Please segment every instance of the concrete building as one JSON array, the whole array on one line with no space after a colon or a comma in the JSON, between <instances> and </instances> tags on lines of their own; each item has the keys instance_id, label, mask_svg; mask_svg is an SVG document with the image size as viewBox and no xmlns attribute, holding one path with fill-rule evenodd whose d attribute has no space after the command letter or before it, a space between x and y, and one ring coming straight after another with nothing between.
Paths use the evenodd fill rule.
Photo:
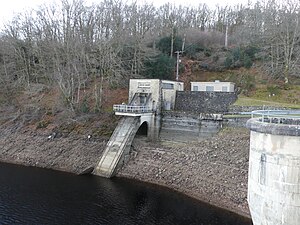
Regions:
<instances>
[{"instance_id":1,"label":"concrete building","mask_svg":"<svg viewBox=\"0 0 300 225\"><path fill-rule=\"evenodd\" d=\"M183 82L173 81L162 80L162 96L163 104L162 106L164 110L172 110L175 108L176 92L178 91L182 91L184 90L184 86Z\"/></svg>"},{"instance_id":2,"label":"concrete building","mask_svg":"<svg viewBox=\"0 0 300 225\"><path fill-rule=\"evenodd\" d=\"M254 115L260 114L261 117L250 119L247 124L251 131L250 138L249 173L248 174L248 199L249 207L252 219L254 225L298 225L300 222L300 129L300 111L290 112L292 111L256 111Z\"/></svg>"},{"instance_id":3,"label":"concrete building","mask_svg":"<svg viewBox=\"0 0 300 225\"><path fill-rule=\"evenodd\" d=\"M234 83L230 82L221 82L218 80L217 80L213 82L191 82L191 91L214 92L234 92Z\"/></svg>"},{"instance_id":4,"label":"concrete building","mask_svg":"<svg viewBox=\"0 0 300 225\"><path fill-rule=\"evenodd\" d=\"M166 110L174 109L176 95L176 91L182 91L184 87L183 82L154 79L130 79L129 90L129 105L135 105L142 106L146 104L149 107L159 113L162 107Z\"/></svg>"},{"instance_id":5,"label":"concrete building","mask_svg":"<svg viewBox=\"0 0 300 225\"><path fill-rule=\"evenodd\" d=\"M161 110L164 105L165 109L170 110L174 108L176 95L176 90L183 90L183 83L174 81L162 81L158 79L130 79L129 90L128 104L123 103L118 105L114 105L113 109L116 115L120 115L123 116L111 137L101 158L93 173L100 176L107 177L113 176L116 172L126 161L130 150L131 144L136 134L141 128L146 131L147 136L149 140L157 140L159 134L161 123Z\"/></svg>"}]
</instances>

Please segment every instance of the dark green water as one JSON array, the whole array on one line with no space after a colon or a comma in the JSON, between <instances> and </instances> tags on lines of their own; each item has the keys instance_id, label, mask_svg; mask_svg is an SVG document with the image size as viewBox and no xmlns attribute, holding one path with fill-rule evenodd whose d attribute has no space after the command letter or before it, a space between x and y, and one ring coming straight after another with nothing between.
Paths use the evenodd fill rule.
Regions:
<instances>
[{"instance_id":1,"label":"dark green water","mask_svg":"<svg viewBox=\"0 0 300 225\"><path fill-rule=\"evenodd\" d=\"M114 179L110 180L94 176L76 176L71 174L42 169L25 167L0 163L0 224L100 224L107 225L111 224L130 225L140 224L183 225L193 224L198 225L248 225L253 224L247 219L243 218L231 213L194 200L178 193L165 188L125 179Z\"/></svg>"}]
</instances>

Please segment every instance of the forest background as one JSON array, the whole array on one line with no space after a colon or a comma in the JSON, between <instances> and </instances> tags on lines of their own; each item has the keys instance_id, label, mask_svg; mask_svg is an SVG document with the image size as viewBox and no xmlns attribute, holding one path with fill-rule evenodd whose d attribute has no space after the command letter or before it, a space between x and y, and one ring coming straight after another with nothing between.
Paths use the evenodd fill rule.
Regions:
<instances>
[{"instance_id":1,"label":"forest background","mask_svg":"<svg viewBox=\"0 0 300 225\"><path fill-rule=\"evenodd\" d=\"M0 42L0 103L2 107L14 105L20 112L32 111L41 116L36 122L38 127L47 127L52 117L63 112L69 115L92 113L100 114L111 113L112 104L127 101L128 82L130 78L157 78L174 80L176 71L176 52L180 51L179 76L188 90L190 81L204 81L217 79L236 82L241 99L251 98L264 102L277 102L298 107L300 92L300 66L299 62L300 56L299 1L293 0L280 1L274 0L258 1L252 4L244 5L208 7L205 3L194 6L176 6L168 3L156 8L153 4L127 3L123 1L106 0L88 7L80 0L69 1L62 0L60 5L46 5L17 14L1 31Z\"/></svg>"}]
</instances>

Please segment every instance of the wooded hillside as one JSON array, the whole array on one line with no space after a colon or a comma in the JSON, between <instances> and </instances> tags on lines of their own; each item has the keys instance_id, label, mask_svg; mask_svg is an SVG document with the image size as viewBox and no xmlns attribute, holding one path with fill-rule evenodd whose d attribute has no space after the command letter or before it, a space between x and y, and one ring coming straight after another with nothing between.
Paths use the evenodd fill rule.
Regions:
<instances>
[{"instance_id":1,"label":"wooded hillside","mask_svg":"<svg viewBox=\"0 0 300 225\"><path fill-rule=\"evenodd\" d=\"M300 40L299 17L300 3L296 0L278 1L274 0L258 1L250 5L237 5L233 7L217 7L213 9L208 8L205 4L201 4L197 7L175 6L167 4L157 8L150 4L127 3L119 0L106 0L92 6L86 6L82 0L62 0L60 5L47 5L19 14L2 29L0 40L0 93L2 100L34 85L38 84L57 89L67 107L73 111L84 110L89 101L93 101L93 111L101 111L103 103L103 89L108 86L111 88L126 85L129 78L147 77L154 78L175 79L175 73L176 51L184 50L181 56L195 61L199 68L217 71L243 67L247 68L258 67L268 76L288 84L291 77L299 76ZM204 58L209 58L212 66L208 65Z\"/></svg>"}]
</instances>

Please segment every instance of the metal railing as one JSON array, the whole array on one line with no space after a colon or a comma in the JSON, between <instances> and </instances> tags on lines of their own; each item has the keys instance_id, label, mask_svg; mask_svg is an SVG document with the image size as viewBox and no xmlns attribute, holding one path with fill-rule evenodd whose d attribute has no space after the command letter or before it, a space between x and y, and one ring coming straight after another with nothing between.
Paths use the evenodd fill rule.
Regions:
<instances>
[{"instance_id":1,"label":"metal railing","mask_svg":"<svg viewBox=\"0 0 300 225\"><path fill-rule=\"evenodd\" d=\"M300 110L257 110L251 112L251 117L254 118L259 118L263 121L265 122L276 123L280 123L284 120L300 120Z\"/></svg>"},{"instance_id":2,"label":"metal railing","mask_svg":"<svg viewBox=\"0 0 300 225\"><path fill-rule=\"evenodd\" d=\"M116 112L133 113L147 113L152 112L152 109L148 106L137 106L122 104L118 104L120 105L113 105L113 111Z\"/></svg>"}]
</instances>

